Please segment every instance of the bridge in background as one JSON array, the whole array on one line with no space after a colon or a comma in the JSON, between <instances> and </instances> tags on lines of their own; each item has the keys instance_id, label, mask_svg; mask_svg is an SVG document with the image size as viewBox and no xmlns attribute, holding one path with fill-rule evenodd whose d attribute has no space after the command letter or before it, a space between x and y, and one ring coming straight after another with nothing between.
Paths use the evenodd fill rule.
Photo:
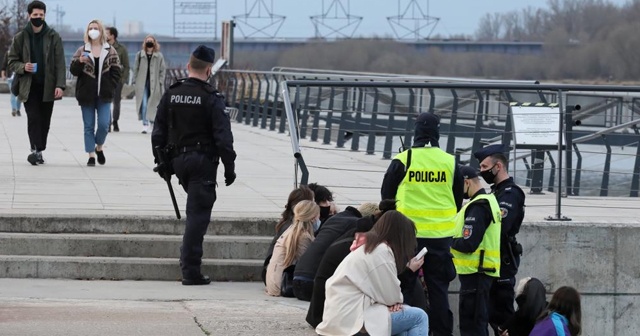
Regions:
<instances>
[{"instance_id":1,"label":"bridge in background","mask_svg":"<svg viewBox=\"0 0 640 336\"><path fill-rule=\"evenodd\" d=\"M494 41L486 42L443 40L424 40L420 41L398 41L413 47L417 50L427 52L432 48L447 52L468 53L472 52L485 53L516 54L541 54L543 47L543 42L508 42ZM219 51L220 40L184 39L177 39L170 37L159 36L158 40L161 45L161 50L169 67L180 67L185 65L191 52L199 45L204 43L213 46L215 50ZM267 40L236 40L234 46L236 52L281 51L310 44L331 43L336 40L293 39ZM142 47L143 39L120 38L119 42L127 47L131 64L135 55ZM70 61L72 54L85 42L80 38L64 38L63 42L66 60Z\"/></svg>"}]
</instances>

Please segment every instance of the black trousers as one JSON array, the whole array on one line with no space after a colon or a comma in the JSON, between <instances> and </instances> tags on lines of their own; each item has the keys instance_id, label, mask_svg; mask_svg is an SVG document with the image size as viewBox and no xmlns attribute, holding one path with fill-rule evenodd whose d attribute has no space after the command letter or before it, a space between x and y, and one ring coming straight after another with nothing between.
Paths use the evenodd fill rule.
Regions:
<instances>
[{"instance_id":1,"label":"black trousers","mask_svg":"<svg viewBox=\"0 0 640 336\"><path fill-rule=\"evenodd\" d=\"M173 167L181 185L187 193L186 214L186 225L182 244L180 261L183 278L192 279L200 277L203 252L203 240L209 225L213 206L216 199L216 180L217 164L207 155L197 152L189 152L178 155L173 161Z\"/></svg>"},{"instance_id":2,"label":"black trousers","mask_svg":"<svg viewBox=\"0 0 640 336\"><path fill-rule=\"evenodd\" d=\"M112 119L112 123L117 123L120 117L121 103L122 97L123 83L121 83L116 86L113 102Z\"/></svg>"},{"instance_id":3,"label":"black trousers","mask_svg":"<svg viewBox=\"0 0 640 336\"><path fill-rule=\"evenodd\" d=\"M46 148L48 135L50 128L51 119L53 110L54 102L43 102L44 86L36 83L32 81L27 101L23 104L27 115L27 124L31 150L40 151L44 151Z\"/></svg>"},{"instance_id":4,"label":"black trousers","mask_svg":"<svg viewBox=\"0 0 640 336\"><path fill-rule=\"evenodd\" d=\"M429 239L423 238L418 238L418 251L427 246L428 251L424 258L423 270L425 282L427 286L429 305L429 330L436 336L449 336L453 335L453 313L451 312L448 297L449 283L455 278L456 273L451 254L450 249L452 238Z\"/></svg>"},{"instance_id":5,"label":"black trousers","mask_svg":"<svg viewBox=\"0 0 640 336\"><path fill-rule=\"evenodd\" d=\"M293 282L293 291L296 298L303 301L311 301L312 296L313 292L314 282L312 281L308 281L304 280L294 279Z\"/></svg>"},{"instance_id":6,"label":"black trousers","mask_svg":"<svg viewBox=\"0 0 640 336\"><path fill-rule=\"evenodd\" d=\"M488 336L488 321L489 317L488 313L489 293L493 278L486 275L477 273L468 275L459 275L460 285L459 319L461 336Z\"/></svg>"},{"instance_id":7,"label":"black trousers","mask_svg":"<svg viewBox=\"0 0 640 336\"><path fill-rule=\"evenodd\" d=\"M489 300L489 322L493 329L495 335L499 336L497 329L499 326L503 326L515 313L514 307L515 295L514 287L516 282L515 277L508 277L506 278L493 278L491 286Z\"/></svg>"}]
</instances>

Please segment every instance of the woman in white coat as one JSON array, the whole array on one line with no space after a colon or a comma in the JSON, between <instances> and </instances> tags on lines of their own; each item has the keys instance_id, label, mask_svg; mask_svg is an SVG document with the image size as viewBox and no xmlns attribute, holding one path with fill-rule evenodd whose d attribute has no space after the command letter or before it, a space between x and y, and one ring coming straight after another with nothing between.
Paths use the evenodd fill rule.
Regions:
<instances>
[{"instance_id":1,"label":"woman in white coat","mask_svg":"<svg viewBox=\"0 0 640 336\"><path fill-rule=\"evenodd\" d=\"M165 88L164 85L166 69L166 65L162 53L160 53L160 46L153 35L148 35L143 41L142 48L136 55L133 69L133 78L135 85L135 89L136 105L138 113L138 117L142 122L143 126L142 133L145 134L149 131L149 122L153 123L155 119L156 111Z\"/></svg>"},{"instance_id":2,"label":"woman in white coat","mask_svg":"<svg viewBox=\"0 0 640 336\"><path fill-rule=\"evenodd\" d=\"M398 277L398 273L404 270L408 261L412 258L416 247L416 228L412 221L398 211L387 211L366 234L366 243L349 254L340 264L333 275L326 281L326 296L322 321L315 330L320 335L335 336L351 335L363 333L373 336L385 336L394 335L421 336L428 335L428 318L425 312L421 309L404 305Z\"/></svg>"}]
</instances>

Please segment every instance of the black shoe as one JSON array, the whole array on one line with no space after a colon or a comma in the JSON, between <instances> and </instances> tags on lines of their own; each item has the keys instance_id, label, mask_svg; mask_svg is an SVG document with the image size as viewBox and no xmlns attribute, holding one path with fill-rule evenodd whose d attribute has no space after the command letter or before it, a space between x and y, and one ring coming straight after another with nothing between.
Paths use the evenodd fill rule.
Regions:
<instances>
[{"instance_id":1,"label":"black shoe","mask_svg":"<svg viewBox=\"0 0 640 336\"><path fill-rule=\"evenodd\" d=\"M118 132L120 131L119 126L117 122L113 122L113 130L114 132Z\"/></svg>"},{"instance_id":2,"label":"black shoe","mask_svg":"<svg viewBox=\"0 0 640 336\"><path fill-rule=\"evenodd\" d=\"M38 157L36 153L35 152L30 154L29 154L27 159L30 164L35 166L36 165L38 164Z\"/></svg>"},{"instance_id":3,"label":"black shoe","mask_svg":"<svg viewBox=\"0 0 640 336\"><path fill-rule=\"evenodd\" d=\"M98 151L96 148L95 152L97 156L97 160L100 165L104 165L106 163L106 159L103 151Z\"/></svg>"},{"instance_id":4,"label":"black shoe","mask_svg":"<svg viewBox=\"0 0 640 336\"><path fill-rule=\"evenodd\" d=\"M16 116L21 116L20 110L17 110L16 112Z\"/></svg>"},{"instance_id":5,"label":"black shoe","mask_svg":"<svg viewBox=\"0 0 640 336\"><path fill-rule=\"evenodd\" d=\"M42 152L38 152L36 153L37 157L37 163L40 164L44 164L45 162L42 155Z\"/></svg>"},{"instance_id":6,"label":"black shoe","mask_svg":"<svg viewBox=\"0 0 640 336\"><path fill-rule=\"evenodd\" d=\"M87 163L87 167L88 166L92 167L96 165L96 161L94 157L90 157Z\"/></svg>"},{"instance_id":7,"label":"black shoe","mask_svg":"<svg viewBox=\"0 0 640 336\"><path fill-rule=\"evenodd\" d=\"M16 110L12 110L12 114L11 112L12 116L14 116L14 118L17 114Z\"/></svg>"},{"instance_id":8,"label":"black shoe","mask_svg":"<svg viewBox=\"0 0 640 336\"><path fill-rule=\"evenodd\" d=\"M209 276L203 275L199 277L194 279L185 279L187 278L182 279L182 285L188 286L197 285L207 285L211 283Z\"/></svg>"}]
</instances>

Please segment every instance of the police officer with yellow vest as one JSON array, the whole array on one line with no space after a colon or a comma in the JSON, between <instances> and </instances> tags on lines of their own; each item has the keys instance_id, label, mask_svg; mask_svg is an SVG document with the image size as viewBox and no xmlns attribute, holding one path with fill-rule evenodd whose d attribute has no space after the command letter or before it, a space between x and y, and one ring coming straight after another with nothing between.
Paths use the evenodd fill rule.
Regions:
<instances>
[{"instance_id":1,"label":"police officer with yellow vest","mask_svg":"<svg viewBox=\"0 0 640 336\"><path fill-rule=\"evenodd\" d=\"M499 278L494 279L490 292L489 321L496 336L500 335L499 329L514 315L515 285L515 279L518 269L522 252L522 246L516 241L516 236L519 232L524 217L525 199L525 194L509 175L507 168L507 160L504 154L509 149L502 145L496 144L485 147L474 154L480 164L480 175L488 184L492 185L492 191L498 201L502 215L501 254L501 273Z\"/></svg>"},{"instance_id":2,"label":"police officer with yellow vest","mask_svg":"<svg viewBox=\"0 0 640 336\"><path fill-rule=\"evenodd\" d=\"M490 289L494 278L498 278L500 274L500 247L501 217L500 208L494 194L486 194L480 181L476 169L464 165L461 169L464 180L465 199L469 196L470 200L456 216L456 227L451 250L454 257L453 261L460 280L459 319L461 336L487 336L489 316L488 310Z\"/></svg>"},{"instance_id":3,"label":"police officer with yellow vest","mask_svg":"<svg viewBox=\"0 0 640 336\"><path fill-rule=\"evenodd\" d=\"M426 246L428 250L424 260L423 271L429 297L429 317L430 329L434 336L451 336L453 332L453 315L450 309L448 297L449 284L455 277L455 271L450 250L455 228L454 218L461 206L463 197L463 179L455 163L455 158L438 147L440 118L433 113L422 113L416 118L414 136L414 146L408 150L398 154L391 163L384 177L381 192L382 199L396 199L398 210L416 223L419 250Z\"/></svg>"},{"instance_id":4,"label":"police officer with yellow vest","mask_svg":"<svg viewBox=\"0 0 640 336\"><path fill-rule=\"evenodd\" d=\"M201 274L201 261L203 253L203 239L209 224L213 205L216 199L216 189L217 170L220 159L224 166L225 185L230 186L236 178L234 163L236 156L233 146L233 139L229 116L225 112L225 99L207 81L211 74L214 58L214 49L201 45L192 53L188 65L189 77L173 84L164 94L158 107L151 140L153 147L170 148L173 159L171 166L187 194L186 215L186 225L182 243L180 260L183 285L205 285L211 283L209 277ZM168 166L160 166L160 176L164 176ZM153 152L158 164L157 152Z\"/></svg>"}]
</instances>

